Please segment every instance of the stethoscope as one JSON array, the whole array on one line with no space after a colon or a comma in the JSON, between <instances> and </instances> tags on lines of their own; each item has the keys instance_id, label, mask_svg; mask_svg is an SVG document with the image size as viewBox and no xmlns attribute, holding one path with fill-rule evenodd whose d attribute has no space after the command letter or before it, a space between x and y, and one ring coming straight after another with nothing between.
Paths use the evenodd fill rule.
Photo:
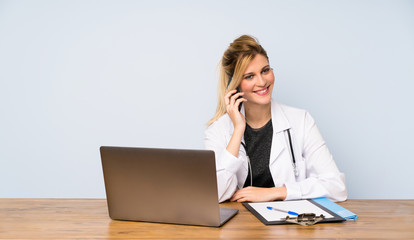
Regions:
<instances>
[{"instance_id":1,"label":"stethoscope","mask_svg":"<svg viewBox=\"0 0 414 240\"><path fill-rule=\"evenodd\" d=\"M283 131L286 133L287 133L289 144L290 152L292 160L292 165L294 172L295 176L298 176L298 172L296 166L296 162L291 139L290 129L287 129ZM250 186L253 186L253 181L252 174L253 176L251 165L249 156L247 150L247 148L244 142L241 142L241 144L244 148L246 153L246 156L248 161L248 165L250 173Z\"/></svg>"}]
</instances>

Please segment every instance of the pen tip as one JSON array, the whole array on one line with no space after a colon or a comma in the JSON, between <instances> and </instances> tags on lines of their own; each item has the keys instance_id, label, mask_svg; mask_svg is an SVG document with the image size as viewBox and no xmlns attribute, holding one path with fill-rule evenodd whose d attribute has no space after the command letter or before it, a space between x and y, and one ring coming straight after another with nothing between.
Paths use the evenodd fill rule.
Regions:
<instances>
[{"instance_id":1,"label":"pen tip","mask_svg":"<svg viewBox=\"0 0 414 240\"><path fill-rule=\"evenodd\" d=\"M268 206L267 205L267 209L272 210L272 207Z\"/></svg>"}]
</instances>

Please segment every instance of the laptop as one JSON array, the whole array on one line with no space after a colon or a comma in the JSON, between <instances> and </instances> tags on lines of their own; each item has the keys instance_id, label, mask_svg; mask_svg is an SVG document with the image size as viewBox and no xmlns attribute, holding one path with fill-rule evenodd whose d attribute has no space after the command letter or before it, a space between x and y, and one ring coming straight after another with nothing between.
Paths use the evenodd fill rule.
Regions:
<instances>
[{"instance_id":1,"label":"laptop","mask_svg":"<svg viewBox=\"0 0 414 240\"><path fill-rule=\"evenodd\" d=\"M214 152L209 150L195 150L173 149L112 147L102 146L100 149L108 208L110 218L114 220L123 220L166 223L220 227L238 213L238 209L219 208L217 186L215 159Z\"/></svg>"}]
</instances>

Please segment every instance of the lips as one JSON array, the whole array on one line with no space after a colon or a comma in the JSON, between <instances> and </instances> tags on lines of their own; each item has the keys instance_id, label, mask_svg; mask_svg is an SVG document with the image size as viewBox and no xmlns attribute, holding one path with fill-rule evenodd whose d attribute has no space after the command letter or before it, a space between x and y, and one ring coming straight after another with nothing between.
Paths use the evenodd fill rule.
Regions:
<instances>
[{"instance_id":1,"label":"lips","mask_svg":"<svg viewBox=\"0 0 414 240\"><path fill-rule=\"evenodd\" d=\"M268 87L255 91L254 92L254 93L260 96L262 96L266 95L269 91L269 87Z\"/></svg>"}]
</instances>

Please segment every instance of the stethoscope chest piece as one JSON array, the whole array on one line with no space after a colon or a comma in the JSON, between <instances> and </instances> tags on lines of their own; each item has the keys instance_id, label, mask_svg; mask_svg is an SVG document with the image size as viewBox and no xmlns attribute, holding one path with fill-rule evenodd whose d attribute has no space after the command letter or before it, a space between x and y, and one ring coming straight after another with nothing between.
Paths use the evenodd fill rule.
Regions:
<instances>
[{"instance_id":1,"label":"stethoscope chest piece","mask_svg":"<svg viewBox=\"0 0 414 240\"><path fill-rule=\"evenodd\" d=\"M297 178L299 175L299 173L297 169L296 164L292 164L294 173Z\"/></svg>"}]
</instances>

